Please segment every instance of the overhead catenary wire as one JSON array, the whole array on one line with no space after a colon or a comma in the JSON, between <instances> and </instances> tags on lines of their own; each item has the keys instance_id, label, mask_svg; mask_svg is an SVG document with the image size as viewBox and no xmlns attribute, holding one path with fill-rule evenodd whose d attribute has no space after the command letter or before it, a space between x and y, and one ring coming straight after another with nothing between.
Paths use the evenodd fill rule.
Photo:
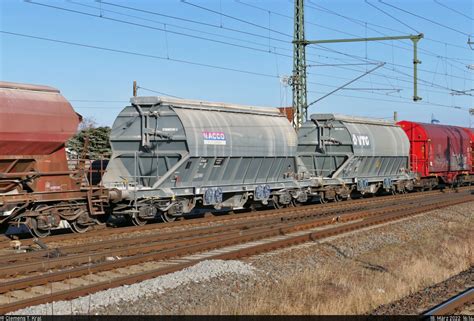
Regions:
<instances>
[{"instance_id":1,"label":"overhead catenary wire","mask_svg":"<svg viewBox=\"0 0 474 321\"><path fill-rule=\"evenodd\" d=\"M363 57L355 55L342 52L325 46L319 45L318 44L318 48L322 48L321 50L329 51L332 52L340 54L346 56L361 60L362 61L367 60L365 61L376 62L381 62L379 61L368 58L369 60ZM387 62L385 64L390 65L408 69L411 69L411 67L406 66L398 64ZM468 78L452 75L447 75L450 77L457 78L463 80L473 80ZM418 68L419 71L421 71L433 74L434 73L433 71L421 68Z\"/></svg>"},{"instance_id":2,"label":"overhead catenary wire","mask_svg":"<svg viewBox=\"0 0 474 321\"><path fill-rule=\"evenodd\" d=\"M238 38L220 34L214 33L193 28L190 28L178 25L163 22L134 15L132 15L108 9L101 9L98 7L89 5L71 0L68 0L68 2L76 5L94 9L99 9L103 12L107 12L127 17L141 20L163 25L166 30L166 26L170 26L176 28L190 31L197 32L208 35L230 39L238 41L267 47L267 44L262 43L245 39ZM271 46L275 48L282 50L290 50L286 48ZM280 40L286 44L289 42ZM264 36L261 37L264 38Z\"/></svg>"},{"instance_id":3,"label":"overhead catenary wire","mask_svg":"<svg viewBox=\"0 0 474 321\"><path fill-rule=\"evenodd\" d=\"M235 72L252 75L276 78L278 77L275 75L267 74L259 72L228 67L214 65L206 63L202 63L181 59L167 58L167 57L130 51L119 49L109 48L100 46L81 43L64 40L55 39L46 37L37 36L14 32L0 30L0 33L6 34L8 35L39 40L58 43L87 48L130 55L145 57L150 58L181 63L193 65L215 69Z\"/></svg>"},{"instance_id":4,"label":"overhead catenary wire","mask_svg":"<svg viewBox=\"0 0 474 321\"><path fill-rule=\"evenodd\" d=\"M359 35L345 31L319 24L306 20L305 23L316 26L316 27L321 28L332 31L351 36L356 37L360 37ZM253 5L248 4L242 1L234 0L238 3L244 5L260 10L267 11L266 9ZM270 13L293 20L293 17L288 15L283 14L273 11L269 10ZM394 46L396 47L404 50L411 51L411 49L400 46ZM385 43L380 41L376 43L383 45L388 45ZM309 49L314 49L314 47L309 47ZM375 29L370 29L373 30Z\"/></svg>"},{"instance_id":5,"label":"overhead catenary wire","mask_svg":"<svg viewBox=\"0 0 474 321\"><path fill-rule=\"evenodd\" d=\"M273 14L293 20L293 17L284 14L269 10L253 5L244 2L240 0L234 0L238 3L258 10L271 12ZM324 25L314 23L310 21L306 20L306 23L322 28L333 31L343 34L355 37L361 37L361 36L334 28L328 27ZM412 49L399 46L391 45L385 43L381 41L377 42L376 43L383 45L388 45L394 47L395 47L408 51L412 52ZM371 29L383 35L386 35L382 33L375 30L376 29ZM419 50L428 52L427 50L420 48ZM315 47L309 47L309 49L315 49ZM434 52L429 54L435 56ZM355 19L347 18L356 21L358 20L356 19ZM338 15L343 17L343 16L338 14ZM403 45L403 42L399 42L402 43ZM364 23L367 24L367 22Z\"/></svg>"},{"instance_id":6,"label":"overhead catenary wire","mask_svg":"<svg viewBox=\"0 0 474 321\"><path fill-rule=\"evenodd\" d=\"M214 28L226 30L233 32L239 33L256 37L267 39L268 37L267 35L263 35L250 32L225 26L217 25L200 21L170 15L164 14L154 11L146 10L135 7L120 5L115 3L111 3L104 1L100 1L101 4L103 4L133 11L138 12L144 13L152 15L161 16L167 18L196 24ZM279 42L288 43L288 41L282 39L271 37L271 40Z\"/></svg>"},{"instance_id":7,"label":"overhead catenary wire","mask_svg":"<svg viewBox=\"0 0 474 321\"><path fill-rule=\"evenodd\" d=\"M307 67L329 67L348 66L364 66L378 64L374 62L368 62L366 63L347 63L329 64L309 64L305 66Z\"/></svg>"},{"instance_id":8,"label":"overhead catenary wire","mask_svg":"<svg viewBox=\"0 0 474 321\"><path fill-rule=\"evenodd\" d=\"M107 20L111 21L135 26L154 30L164 32L166 39L168 33L176 34L176 35L189 37L193 38L231 46L260 52L265 53L270 53L288 58L292 58L292 56L276 52L277 51L270 52L266 49L268 45L253 42L251 43L266 47L265 49L257 48L219 40L188 34L180 32L172 31L166 28L167 24L159 22L159 23L164 25L164 28L160 28L132 22L113 18L104 16L102 13L98 15L91 13L60 7L42 3L36 2L32 0L27 0L28 3L68 12L83 15ZM287 50L284 48L272 46L272 48L277 48L281 50ZM98 9L97 7L90 6L82 4L78 4L84 6L91 7ZM249 42L248 41L240 39L235 39L240 41ZM68 1L71 3L77 4L77 3L73 1ZM102 9L101 13L108 10ZM176 26L179 28L183 28L182 26ZM210 34L212 33L205 32L204 33ZM189 30L189 28L184 28L185 29Z\"/></svg>"},{"instance_id":9,"label":"overhead catenary wire","mask_svg":"<svg viewBox=\"0 0 474 321\"><path fill-rule=\"evenodd\" d=\"M402 89L388 88L372 88L368 87L366 88L354 87L350 87L348 88L341 88L341 90L346 90L363 91L392 91L397 90L395 91L399 91Z\"/></svg>"},{"instance_id":10,"label":"overhead catenary wire","mask_svg":"<svg viewBox=\"0 0 474 321\"><path fill-rule=\"evenodd\" d=\"M470 20L474 20L472 17L465 14L460 11L457 10L444 4L437 0L433 0L434 2L443 7L464 17Z\"/></svg>"},{"instance_id":11,"label":"overhead catenary wire","mask_svg":"<svg viewBox=\"0 0 474 321\"><path fill-rule=\"evenodd\" d=\"M222 42L224 44L236 46L246 49L254 50L262 52L266 52L266 50L264 49L255 48L247 46L239 46L241 45L226 42ZM282 56L289 57L289 58L292 56L279 53L273 52L274 54ZM210 41L215 41L214 39L204 38L203 39ZM401 66L405 68L410 68L408 67L400 65L399 65L397 66ZM147 26L140 24L140 26L148 27L150 26ZM115 21L118 19L111 19ZM221 42L220 41L217 40L217 42ZM193 36L191 35L186 35L189 36ZM184 35L182 34L180 33L180 35ZM279 49L283 49L285 48L281 48ZM106 2L103 3L107 4ZM261 44L262 46L264 45L262 44ZM450 87L449 90L451 90ZM70 9L65 9L68 10ZM105 18L108 19L110 18ZM149 27L152 28L154 27ZM166 28L165 31L166 33Z\"/></svg>"},{"instance_id":12,"label":"overhead catenary wire","mask_svg":"<svg viewBox=\"0 0 474 321\"><path fill-rule=\"evenodd\" d=\"M127 6L109 3L101 0L101 3L108 5L122 8L135 11L140 12L161 16L193 23L200 24L205 26L228 30L253 36L272 40L287 44L292 43L289 41L276 38L265 35L250 33L246 31L230 28L223 26L214 25L209 23L182 18L163 14L153 11L145 10L134 7ZM260 9L266 12L269 12L273 14L288 17L292 19L292 17L270 11L272 10ZM276 48L282 50L292 51L291 49L287 49L279 47L272 45L271 48ZM316 56L324 58L333 59L335 57L331 57L312 54ZM127 16L138 18L138 17L112 11L108 11ZM250 42L247 40L246 42L260 45L267 46L267 44L256 43L254 42ZM327 28L327 29L336 31L341 32L341 31L331 28ZM148 21L154 21L147 19L139 18ZM184 27L174 25L179 28L184 28ZM234 39L227 36L222 36L232 39ZM245 41L241 39L237 39L235 40ZM70 2L78 4L78 3L71 1ZM318 25L317 26L323 27L325 26ZM237 2L244 4L240 1ZM87 5L81 4L79 4L85 6Z\"/></svg>"},{"instance_id":13,"label":"overhead catenary wire","mask_svg":"<svg viewBox=\"0 0 474 321\"><path fill-rule=\"evenodd\" d=\"M404 82L411 83L413 82L412 77L413 76L393 68L388 69L390 70L406 77L411 80L402 79L398 77L390 77L384 74L376 73L372 73L373 76L381 76L388 79L393 79ZM434 83L424 79L420 77L418 77L419 83L420 81L419 85L423 85L434 88L443 89L448 91L452 91L454 89L437 84L434 84ZM359 69L355 69L350 67L344 66L337 66L337 68L345 69L347 70L360 72L364 70ZM465 78L459 77L456 78L464 79ZM391 63L387 63L385 64L389 64ZM427 71L425 72L429 72L431 71ZM468 80L470 79L466 79L464 80ZM310 74L312 73L307 73ZM452 76L455 77L457 76Z\"/></svg>"},{"instance_id":14,"label":"overhead catenary wire","mask_svg":"<svg viewBox=\"0 0 474 321\"><path fill-rule=\"evenodd\" d=\"M411 101L411 98L407 97L402 97L392 96L390 97L405 99L403 100L385 99L381 98L365 97L351 95L341 94L334 94L334 96L344 97L348 98L352 98L368 100L388 102L414 105L421 105L437 107L453 109L458 110L467 111L470 109L459 106L453 106L436 103L428 102L416 102ZM326 94L324 93L326 92L309 90L308 93L309 93Z\"/></svg>"},{"instance_id":15,"label":"overhead catenary wire","mask_svg":"<svg viewBox=\"0 0 474 321\"><path fill-rule=\"evenodd\" d=\"M394 88L391 89L411 89L411 87L402 86L398 85L397 88L393 87L393 86L390 82L386 83L379 82L375 81L368 81L360 80L357 82L362 83L367 83L373 85L378 85L383 86L390 85ZM350 78L333 75L318 73L317 75L320 77L324 77L345 80L350 80ZM398 78L388 77L384 74L380 74L374 73L371 75L376 76L382 78L386 80L392 79L397 81L401 79ZM447 92L445 91L438 91L434 90L422 89L423 92L428 92L444 94ZM428 86L424 84L419 84L419 86L427 87L431 87L433 88L435 86ZM412 83L412 81L406 80L402 80L402 82ZM313 73L308 73L309 75L313 75ZM361 71L363 70L359 70L357 71Z\"/></svg>"},{"instance_id":16,"label":"overhead catenary wire","mask_svg":"<svg viewBox=\"0 0 474 321\"><path fill-rule=\"evenodd\" d=\"M306 5L310 8L317 10L322 10L322 11L330 14L335 15L344 19L352 22L358 25L367 27L367 25L373 25L379 28L383 28L385 27L381 26L361 20L346 16L324 7L320 5L315 4L310 1L314 5ZM413 49L400 46L392 45L382 41L379 41L374 43L376 43L387 46L391 46L399 48L407 51L411 51ZM429 55L436 57L440 57L440 54L421 48L417 50L424 52ZM368 28L369 29L380 34L384 36L388 36L387 34L379 31L373 28ZM403 31L398 30L390 28L385 28L392 31L403 33ZM404 41L398 40L399 43L404 44ZM350 34L354 36L361 37L360 35L356 35ZM425 41L430 39L425 37ZM443 42L444 45L448 43ZM446 56L445 59L449 59Z\"/></svg>"},{"instance_id":17,"label":"overhead catenary wire","mask_svg":"<svg viewBox=\"0 0 474 321\"><path fill-rule=\"evenodd\" d=\"M404 100L386 99L381 98L365 97L342 94L333 94L333 96L349 98L378 101L395 103L399 104L420 105L436 107L452 109L465 111L469 111L469 109L463 107L446 105L437 103L427 102L419 102L415 103L411 101L410 97L396 97L395 95L394 98L400 98ZM107 109L124 108L121 106L116 107L112 106L76 106L75 108L82 109L80 108L87 109ZM308 92L311 93L324 94L327 92L309 90Z\"/></svg>"},{"instance_id":18,"label":"overhead catenary wire","mask_svg":"<svg viewBox=\"0 0 474 321\"><path fill-rule=\"evenodd\" d=\"M415 32L415 33L419 34L422 32L420 32L411 26L399 19L382 9L371 3L367 0L365 0L365 3L386 15L408 28Z\"/></svg>"},{"instance_id":19,"label":"overhead catenary wire","mask_svg":"<svg viewBox=\"0 0 474 321\"><path fill-rule=\"evenodd\" d=\"M124 54L144 57L181 63L189 64L221 70L241 73L272 78L278 78L278 76L269 74L238 69L195 62L178 59L168 58L167 57L128 51L124 50L104 47L74 42L31 35L23 34L0 30L0 33L15 36L29 38L46 41L76 46L106 51L119 53ZM314 82L308 82L311 84L315 84L321 86L336 87L330 85Z\"/></svg>"},{"instance_id":20,"label":"overhead catenary wire","mask_svg":"<svg viewBox=\"0 0 474 321\"><path fill-rule=\"evenodd\" d=\"M183 33L169 30L166 27L167 24L159 22L157 23L163 24L165 28L159 28L146 25L142 24L139 24L109 17L105 17L102 13L98 15L86 12L50 5L33 1L34 0L29 0L26 2L33 4L67 12L84 15L92 17L99 18L116 22L126 24L133 25L139 27L151 29L164 32L166 38L167 32L172 33L177 35L195 38L200 40L204 40L232 46L237 47L244 49L252 50L265 53L269 53L267 49L258 48L217 40ZM78 3L74 1L70 1L68 2L96 9L100 9L97 7L91 6ZM290 58L293 56L275 52L272 52L272 54L278 55ZM252 43L267 47L267 44L264 44L252 42ZM277 48L281 50L285 50L285 48L278 47L272 46L272 48ZM101 9L101 12L111 11L109 10ZM249 42L248 41L240 39L235 39L240 41ZM183 28L184 27L176 26L179 28ZM221 35L211 34L214 35L219 36ZM100 3L108 4L104 2ZM133 16L135 18L139 17ZM204 32L210 34L212 33ZM185 29L190 29L188 28L184 28ZM120 13L114 12L120 14ZM129 16L129 15L123 14Z\"/></svg>"},{"instance_id":21,"label":"overhead catenary wire","mask_svg":"<svg viewBox=\"0 0 474 321\"><path fill-rule=\"evenodd\" d=\"M140 89L151 92L166 96L180 99L184 99L181 97L177 96L166 93L159 91L158 91L151 89L146 88L141 86L137 86L137 89Z\"/></svg>"},{"instance_id":22,"label":"overhead catenary wire","mask_svg":"<svg viewBox=\"0 0 474 321\"><path fill-rule=\"evenodd\" d=\"M342 15L318 5L318 7L332 14L342 17L351 21L354 21L358 24L367 26L367 22L352 18ZM247 3L241 0L234 0L238 3L261 11L267 11L267 9ZM367 59L363 57L358 56L350 55L340 52L324 47L326 50L331 51L357 59L361 61L367 61ZM359 35L357 35L332 28L327 28L324 26L317 25L327 29L331 29L337 32L348 34L353 36L362 37ZM433 53L427 50L421 49L430 55L437 58L444 58L437 53ZM293 18L290 16L273 11L269 11L276 15L291 19ZM412 49L405 48L384 43L385 42L378 42L381 44L387 45L407 50L412 51ZM412 68L406 66L394 64L393 62L388 64L395 66L399 66L405 68ZM462 70L459 67L453 66L455 69ZM422 71L430 72L429 70L425 70L421 70ZM384 34L377 31L379 34L386 35ZM459 76L450 75L449 76L457 77ZM310 24L312 22L305 21ZM376 25L375 26L381 27L383 26ZM316 47L308 47L313 49ZM445 88L443 89L449 90L449 88ZM394 30L394 29L387 28L387 29ZM438 88L442 88L439 85ZM413 27L412 29L416 31ZM443 42L441 43L448 44Z\"/></svg>"},{"instance_id":23,"label":"overhead catenary wire","mask_svg":"<svg viewBox=\"0 0 474 321\"><path fill-rule=\"evenodd\" d=\"M318 44L318 49L321 50L332 52L352 58L360 61L381 62L370 58L367 58L360 56L339 51L325 46L319 45ZM387 62L386 61L387 65L395 66L407 69L411 69L411 67L406 66L399 64L398 64L391 62ZM457 79L466 80L472 80L467 78L450 74L448 77L459 78ZM419 71L421 71L429 73L434 73L433 71L421 68L418 68ZM455 68L459 70L460 70L464 72L464 69ZM440 59L443 57L437 57ZM397 69L393 68L391 69L395 70ZM442 60L446 63L444 59ZM447 64L451 66L453 65L449 64Z\"/></svg>"},{"instance_id":24,"label":"overhead catenary wire","mask_svg":"<svg viewBox=\"0 0 474 321\"><path fill-rule=\"evenodd\" d=\"M370 22L348 17L337 13L331 10L324 8L325 11L332 14L342 17L345 17L354 21L358 21L361 23L365 23L372 26L395 32L402 32L402 31L376 24ZM318 24L306 19L305 23L329 30L335 31L340 33L350 35L354 35L341 30ZM456 44L438 40L427 37L424 37L424 40L445 44L450 46L468 50L465 46L463 46ZM233 0L237 3L263 11L268 11L268 9L244 2L243 0ZM293 20L293 17L289 15L283 14L282 13L270 10L272 14L283 17L289 19ZM451 57L445 57L448 59L458 59ZM307 5L305 6L311 7L311 5Z\"/></svg>"},{"instance_id":25,"label":"overhead catenary wire","mask_svg":"<svg viewBox=\"0 0 474 321\"><path fill-rule=\"evenodd\" d=\"M265 49L262 49L233 43L214 39L204 37L195 35L186 34L186 33L168 30L164 28L155 27L147 25L123 20L85 12L47 4L36 2L32 0L27 0L27 4L28 3L40 6L48 7L54 9L82 15L113 21L120 23L134 26L144 28L151 29L159 31L166 32L178 35L212 42L247 49L263 52L269 52Z\"/></svg>"},{"instance_id":26,"label":"overhead catenary wire","mask_svg":"<svg viewBox=\"0 0 474 321\"><path fill-rule=\"evenodd\" d=\"M344 18L350 21L354 21L358 24L360 25L364 25L366 24L362 21L348 17L345 16L337 13L333 11L327 9L323 7L319 6L320 7L325 10L326 10L330 13ZM367 61L367 59L363 57L351 55L332 50L333 49L326 48L326 50L328 50L336 52L343 55L357 59L361 61ZM423 50L424 52L428 52L428 54L435 57L440 58L439 54L432 53L427 50ZM411 51L411 49L404 48L399 46L395 46L398 48ZM383 42L378 42L381 44L386 45L390 45ZM374 29L371 29L383 35L386 35L382 33L381 33ZM316 48L314 47L310 47L311 49ZM404 68L410 68L405 66L404 66ZM344 32L342 32L346 34L348 33ZM355 35L356 36L360 37L361 36ZM393 44L392 47L394 46Z\"/></svg>"},{"instance_id":27,"label":"overhead catenary wire","mask_svg":"<svg viewBox=\"0 0 474 321\"><path fill-rule=\"evenodd\" d=\"M336 92L353 83L359 79L370 73L383 66L385 64L379 64L370 70L346 83L336 88L330 92L317 99L306 106L308 107L318 102Z\"/></svg>"},{"instance_id":28,"label":"overhead catenary wire","mask_svg":"<svg viewBox=\"0 0 474 321\"><path fill-rule=\"evenodd\" d=\"M470 36L469 34L454 28L438 22L428 18L419 15L391 4L387 3L382 0L379 0L379 2L385 5L405 13L416 17L423 20L427 21L431 23L460 34L462 34L466 36Z\"/></svg>"},{"instance_id":29,"label":"overhead catenary wire","mask_svg":"<svg viewBox=\"0 0 474 321\"><path fill-rule=\"evenodd\" d=\"M103 100L85 99L68 99L69 101L74 102L89 102L106 103L120 103L129 102L126 100Z\"/></svg>"},{"instance_id":30,"label":"overhead catenary wire","mask_svg":"<svg viewBox=\"0 0 474 321\"><path fill-rule=\"evenodd\" d=\"M140 53L127 51L118 49L109 48L62 40L23 34L1 30L0 29L0 33L19 37L28 38L45 41L81 47L123 54L138 56L162 60L188 64L215 69L235 72L260 76L272 78L278 78L278 76L268 74L225 67L182 60L174 59L170 58L170 59L163 57ZM447 105L437 104L432 104L441 107L459 109L464 109L460 107L459 108ZM350 96L348 97L359 98L359 96ZM425 103L415 103L417 104L430 105ZM416 104L410 101L404 103ZM410 100L410 98L402 97L403 99ZM378 100L375 97L374 100ZM391 101L394 102L399 102L397 101ZM334 96L338 96L337 94Z\"/></svg>"},{"instance_id":31,"label":"overhead catenary wire","mask_svg":"<svg viewBox=\"0 0 474 321\"><path fill-rule=\"evenodd\" d=\"M331 59L336 59L333 57L331 57ZM265 38L268 38L268 36L265 36ZM271 75L269 76L273 77L275 76Z\"/></svg>"},{"instance_id":32,"label":"overhead catenary wire","mask_svg":"<svg viewBox=\"0 0 474 321\"><path fill-rule=\"evenodd\" d=\"M329 14L337 16L362 26L366 23L377 28L388 30L393 32L404 33L402 31L377 24L362 20L350 17L344 15L324 7L311 1L308 1L312 4L306 4L306 7L325 12ZM466 50L470 50L464 46L444 41L442 41L427 37L423 37L425 41L430 41L455 47L460 48ZM371 29L383 35L387 35L381 32L374 30L376 29ZM449 59L454 59L456 58L450 57L443 57ZM431 52L431 54L437 55L436 54ZM425 49L420 48L421 51Z\"/></svg>"},{"instance_id":33,"label":"overhead catenary wire","mask_svg":"<svg viewBox=\"0 0 474 321\"><path fill-rule=\"evenodd\" d=\"M292 37L292 35L273 29L269 28L265 26L254 23L234 16L220 12L211 9L206 7L195 4L186 0L181 0L182 3L198 8L202 10L206 11L237 21L268 31L282 35L289 37Z\"/></svg>"},{"instance_id":34,"label":"overhead catenary wire","mask_svg":"<svg viewBox=\"0 0 474 321\"><path fill-rule=\"evenodd\" d=\"M123 106L76 106L75 104L74 109L123 109Z\"/></svg>"},{"instance_id":35,"label":"overhead catenary wire","mask_svg":"<svg viewBox=\"0 0 474 321\"><path fill-rule=\"evenodd\" d=\"M279 54L280 55L289 57L291 56ZM246 47L246 49L250 49L252 48ZM362 58L361 60L367 60L363 58ZM450 88L448 88L448 90L453 90ZM353 55L352 57L354 57ZM407 68L406 66L405 68Z\"/></svg>"},{"instance_id":36,"label":"overhead catenary wire","mask_svg":"<svg viewBox=\"0 0 474 321\"><path fill-rule=\"evenodd\" d=\"M245 49L256 50L262 52L266 52L266 50L262 50L260 49L254 48L247 46L240 46L240 47ZM290 57L292 56L279 53L274 52L275 55L286 56L284 57L292 58ZM404 68L411 68L406 66L401 65L397 65ZM452 88L443 88L447 90L452 90ZM443 87L438 85L437 88L441 88ZM420 69L420 71L425 71L421 69ZM232 44L235 45L237 44ZM455 77L457 76L452 76ZM354 57L353 55L352 57ZM429 72L428 70L427 72Z\"/></svg>"},{"instance_id":37,"label":"overhead catenary wire","mask_svg":"<svg viewBox=\"0 0 474 321\"><path fill-rule=\"evenodd\" d=\"M164 31L165 33L168 31L166 28L162 29L149 26L141 24L137 24L130 22L125 21L102 16L100 16L93 14L65 8L61 7L53 6L45 4L32 1L27 1L30 3L48 7L55 9L62 10L74 13L81 14L94 17L99 18L130 24L142 27L154 29L158 29L160 31ZM247 46L243 46L236 44L221 41L207 38L201 37L196 36L196 38L203 40L214 41L219 43L231 45L239 47L246 49L254 50L267 53L267 50L263 49L255 48ZM292 56L274 52L274 54L291 58ZM171 32L180 35L184 35L188 36L193 37L193 35L183 34L184 33ZM168 53L166 58L169 58ZM367 60L362 58L361 60ZM450 87L449 90L453 90ZM69 1L73 3L73 1Z\"/></svg>"}]
</instances>

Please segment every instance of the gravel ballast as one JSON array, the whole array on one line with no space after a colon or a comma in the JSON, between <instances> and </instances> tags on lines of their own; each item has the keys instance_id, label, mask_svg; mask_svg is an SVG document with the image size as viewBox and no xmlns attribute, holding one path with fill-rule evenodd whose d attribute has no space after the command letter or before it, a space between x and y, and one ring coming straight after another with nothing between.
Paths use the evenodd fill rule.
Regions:
<instances>
[{"instance_id":1,"label":"gravel ballast","mask_svg":"<svg viewBox=\"0 0 474 321\"><path fill-rule=\"evenodd\" d=\"M89 314L95 310L108 306L126 304L126 302L136 300L142 300L146 301L146 297L163 294L166 291L172 289L191 283L197 284L228 275L250 276L255 274L255 268L249 264L244 262L232 260L225 261L221 260L207 260L182 270L166 275L134 284L111 289L68 301L61 301L39 305L27 308L11 313L13 315L35 315L48 314L59 315L82 314Z\"/></svg>"}]
</instances>

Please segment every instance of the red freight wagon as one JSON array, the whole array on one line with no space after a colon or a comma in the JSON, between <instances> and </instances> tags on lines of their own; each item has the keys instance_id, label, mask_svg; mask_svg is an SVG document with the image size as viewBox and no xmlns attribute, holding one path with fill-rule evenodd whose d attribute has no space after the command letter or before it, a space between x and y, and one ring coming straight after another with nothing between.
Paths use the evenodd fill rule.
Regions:
<instances>
[{"instance_id":1,"label":"red freight wagon","mask_svg":"<svg viewBox=\"0 0 474 321\"><path fill-rule=\"evenodd\" d=\"M474 175L474 129L472 128L462 128L470 135L471 143L471 175ZM474 181L474 177L470 177L472 178L470 179Z\"/></svg>"},{"instance_id":2,"label":"red freight wagon","mask_svg":"<svg viewBox=\"0 0 474 321\"><path fill-rule=\"evenodd\" d=\"M20 192L26 188L32 191L39 192L69 190L74 186L73 180L69 176L65 150L65 142L75 134L81 117L76 114L69 102L63 97L57 89L45 86L20 84L5 82L0 82L0 194L15 191ZM31 176L35 176L34 180Z\"/></svg>"},{"instance_id":3,"label":"red freight wagon","mask_svg":"<svg viewBox=\"0 0 474 321\"><path fill-rule=\"evenodd\" d=\"M402 121L398 123L405 131L410 141L411 170L420 176L419 186L425 188L432 188L440 183L449 184L458 183L462 181L470 179L469 174L472 165L471 144L471 138L467 132L461 127L420 123L406 121Z\"/></svg>"}]
</instances>

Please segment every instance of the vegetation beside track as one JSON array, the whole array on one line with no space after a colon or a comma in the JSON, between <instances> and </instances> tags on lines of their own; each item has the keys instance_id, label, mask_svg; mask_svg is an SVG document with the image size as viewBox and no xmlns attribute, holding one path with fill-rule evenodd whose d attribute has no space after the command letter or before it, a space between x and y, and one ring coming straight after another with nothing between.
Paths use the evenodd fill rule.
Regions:
<instances>
[{"instance_id":1,"label":"vegetation beside track","mask_svg":"<svg viewBox=\"0 0 474 321\"><path fill-rule=\"evenodd\" d=\"M177 309L165 304L145 311L149 313L226 314L364 314L372 312L378 306L389 303L449 278L474 265L474 237L471 232L474 228L474 203L471 202L446 209L438 210L423 215L380 227L339 237L319 244L306 244L295 248L283 250L247 260L261 270L264 277L256 282L246 282L242 284L235 280L220 280L198 286L203 288L210 287L209 294L214 288L218 294L200 301L199 305L186 304ZM176 293L184 293L184 297L179 300L193 302L188 296L199 295L200 291L196 290L196 286L187 286L165 294L168 297L175 297ZM404 313L417 313L408 310ZM117 311L111 308L107 311Z\"/></svg>"}]
</instances>

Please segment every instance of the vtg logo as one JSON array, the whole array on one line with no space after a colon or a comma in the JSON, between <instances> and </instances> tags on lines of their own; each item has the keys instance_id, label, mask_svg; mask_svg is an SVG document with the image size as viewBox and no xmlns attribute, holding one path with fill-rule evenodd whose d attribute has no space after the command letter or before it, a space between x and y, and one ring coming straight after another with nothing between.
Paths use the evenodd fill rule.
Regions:
<instances>
[{"instance_id":1,"label":"vtg logo","mask_svg":"<svg viewBox=\"0 0 474 321\"><path fill-rule=\"evenodd\" d=\"M353 141L353 145L356 146L370 146L370 141L368 136L362 135L357 135L353 134L352 137Z\"/></svg>"}]
</instances>

